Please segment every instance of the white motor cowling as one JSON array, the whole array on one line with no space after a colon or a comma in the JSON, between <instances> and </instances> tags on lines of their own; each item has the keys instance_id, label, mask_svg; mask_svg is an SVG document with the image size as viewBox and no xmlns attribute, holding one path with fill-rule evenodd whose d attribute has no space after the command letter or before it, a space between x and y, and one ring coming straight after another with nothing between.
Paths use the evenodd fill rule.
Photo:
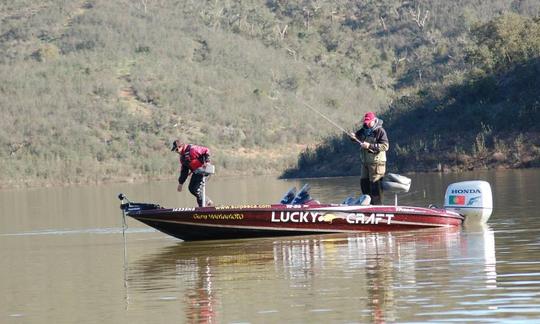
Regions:
<instances>
[{"instance_id":1,"label":"white motor cowling","mask_svg":"<svg viewBox=\"0 0 540 324\"><path fill-rule=\"evenodd\" d=\"M489 183L485 181L478 180L474 181L466 181L450 184L446 191L444 205L445 209L457 212L465 216L465 224L486 223L491 215L493 208L493 203L491 187Z\"/></svg>"}]
</instances>

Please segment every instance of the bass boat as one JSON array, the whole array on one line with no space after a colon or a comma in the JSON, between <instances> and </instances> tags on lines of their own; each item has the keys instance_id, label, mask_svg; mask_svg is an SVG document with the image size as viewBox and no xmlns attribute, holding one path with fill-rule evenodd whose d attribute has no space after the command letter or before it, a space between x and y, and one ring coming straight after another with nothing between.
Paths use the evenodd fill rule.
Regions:
<instances>
[{"instance_id":1,"label":"bass boat","mask_svg":"<svg viewBox=\"0 0 540 324\"><path fill-rule=\"evenodd\" d=\"M470 181L460 182L449 185L446 191L444 209L433 206L423 207L401 206L397 205L397 193L406 192L410 189L410 178L389 173L383 182L383 190L396 193L395 205L370 205L370 196L364 195L357 199L347 198L341 204L323 203L311 198L307 183L298 193L294 187L287 192L278 204L255 204L196 207L166 208L154 203L138 203L129 201L123 193L119 195L123 215L133 218L160 231L185 241L265 237L348 232L407 230L435 227L448 227L459 226L465 222L485 223L492 213L492 197L490 183L483 181Z\"/></svg>"}]
</instances>

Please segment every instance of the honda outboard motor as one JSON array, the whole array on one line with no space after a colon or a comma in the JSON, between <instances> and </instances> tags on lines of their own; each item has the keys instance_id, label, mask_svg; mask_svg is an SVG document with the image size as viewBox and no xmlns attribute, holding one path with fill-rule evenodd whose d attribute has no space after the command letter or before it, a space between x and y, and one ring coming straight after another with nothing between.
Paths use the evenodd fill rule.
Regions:
<instances>
[{"instance_id":1,"label":"honda outboard motor","mask_svg":"<svg viewBox=\"0 0 540 324\"><path fill-rule=\"evenodd\" d=\"M467 181L450 184L446 191L444 205L445 209L457 212L465 216L465 224L486 223L491 215L493 208L492 193L490 184L488 182L478 180L476 181Z\"/></svg>"}]
</instances>

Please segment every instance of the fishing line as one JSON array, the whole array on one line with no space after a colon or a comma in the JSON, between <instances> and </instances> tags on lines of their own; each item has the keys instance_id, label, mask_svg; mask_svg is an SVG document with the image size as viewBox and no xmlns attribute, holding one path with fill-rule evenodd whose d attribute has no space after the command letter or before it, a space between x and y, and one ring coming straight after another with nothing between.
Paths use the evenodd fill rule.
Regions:
<instances>
[{"instance_id":1,"label":"fishing line","mask_svg":"<svg viewBox=\"0 0 540 324\"><path fill-rule=\"evenodd\" d=\"M326 116L322 113L310 105L305 102L301 100L299 100L301 103L310 109L318 114L326 120L337 128L342 131L354 140L359 143L361 144L363 143L356 138L357 137L352 137L350 133L340 126Z\"/></svg>"}]
</instances>

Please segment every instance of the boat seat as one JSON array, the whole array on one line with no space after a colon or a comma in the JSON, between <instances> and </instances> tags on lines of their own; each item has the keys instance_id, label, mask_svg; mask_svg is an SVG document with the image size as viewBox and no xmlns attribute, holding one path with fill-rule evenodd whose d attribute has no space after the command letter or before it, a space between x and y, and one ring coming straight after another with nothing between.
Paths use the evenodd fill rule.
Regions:
<instances>
[{"instance_id":1,"label":"boat seat","mask_svg":"<svg viewBox=\"0 0 540 324\"><path fill-rule=\"evenodd\" d=\"M410 188L410 184L407 185L396 182L390 181L383 181L382 184L383 191L385 191L393 193L404 193L408 192Z\"/></svg>"},{"instance_id":2,"label":"boat seat","mask_svg":"<svg viewBox=\"0 0 540 324\"><path fill-rule=\"evenodd\" d=\"M353 197L347 197L342 203L342 204L352 206L358 206L358 205L362 206L366 206L370 205L371 201L371 197L368 195L363 195L363 194L359 196L358 199L354 199Z\"/></svg>"},{"instance_id":3,"label":"boat seat","mask_svg":"<svg viewBox=\"0 0 540 324\"><path fill-rule=\"evenodd\" d=\"M359 196L359 197L354 203L354 205L367 206L371 204L371 196L362 194L364 195Z\"/></svg>"},{"instance_id":4,"label":"boat seat","mask_svg":"<svg viewBox=\"0 0 540 324\"><path fill-rule=\"evenodd\" d=\"M382 180L382 186L383 190L393 193L405 193L409 191L412 182L410 178L400 175L392 173L388 173Z\"/></svg>"},{"instance_id":5,"label":"boat seat","mask_svg":"<svg viewBox=\"0 0 540 324\"><path fill-rule=\"evenodd\" d=\"M395 182L407 185L410 184L411 184L412 180L409 178L398 174L392 173L388 173L384 176L384 180L387 181Z\"/></svg>"},{"instance_id":6,"label":"boat seat","mask_svg":"<svg viewBox=\"0 0 540 324\"><path fill-rule=\"evenodd\" d=\"M342 204L345 205L352 205L354 202L354 198L352 197L347 197L347 198L343 200Z\"/></svg>"},{"instance_id":7,"label":"boat seat","mask_svg":"<svg viewBox=\"0 0 540 324\"><path fill-rule=\"evenodd\" d=\"M296 194L294 198L291 203L292 204L302 204L312 199L310 196L309 191L311 187L310 188L309 184L305 184Z\"/></svg>"},{"instance_id":8,"label":"boat seat","mask_svg":"<svg viewBox=\"0 0 540 324\"><path fill-rule=\"evenodd\" d=\"M294 199L296 195L296 187L291 187L283 197L280 202L282 204L290 204Z\"/></svg>"}]
</instances>

